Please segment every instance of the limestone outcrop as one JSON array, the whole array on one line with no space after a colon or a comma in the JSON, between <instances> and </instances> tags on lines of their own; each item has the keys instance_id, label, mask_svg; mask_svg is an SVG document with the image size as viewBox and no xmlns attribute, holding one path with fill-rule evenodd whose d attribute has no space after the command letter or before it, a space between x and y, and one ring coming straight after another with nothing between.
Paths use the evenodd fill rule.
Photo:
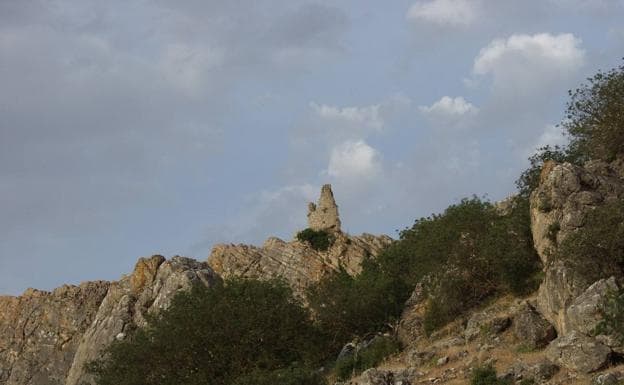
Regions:
<instances>
[{"instance_id":1,"label":"limestone outcrop","mask_svg":"<svg viewBox=\"0 0 624 385\"><path fill-rule=\"evenodd\" d=\"M173 296L180 290L186 290L196 283L210 286L216 282L219 278L209 267L206 263L187 258L177 256L167 261L161 256L157 255L147 259L142 257L138 262L132 274L112 283L96 314L92 323L82 337L75 353L72 365L67 376L66 385L81 385L90 381L84 370L85 364L99 357L103 349L115 339L124 339L129 331L137 327L146 326L145 314L157 312L168 307Z\"/></svg>"},{"instance_id":2,"label":"limestone outcrop","mask_svg":"<svg viewBox=\"0 0 624 385\"><path fill-rule=\"evenodd\" d=\"M331 185L327 184L322 186L320 197L317 203L309 203L308 208L308 227L316 231L323 230L333 232L341 232L341 223L339 218L338 207L335 201L331 187Z\"/></svg>"},{"instance_id":3,"label":"limestone outcrop","mask_svg":"<svg viewBox=\"0 0 624 385\"><path fill-rule=\"evenodd\" d=\"M302 295L307 287L312 283L316 282L329 273L338 270L341 266L350 274L358 274L361 269L361 262L368 256L376 256L393 241L389 236L377 236L366 234L359 236L351 236L341 233L337 233L332 246L326 251L316 251L305 242L295 241L287 242L275 237L270 238L260 247L245 245L221 244L214 247L208 260L212 269L224 278L239 277L265 279L281 277L286 280L297 294Z\"/></svg>"},{"instance_id":4,"label":"limestone outcrop","mask_svg":"<svg viewBox=\"0 0 624 385\"><path fill-rule=\"evenodd\" d=\"M65 285L50 292L29 289L18 297L0 297L0 385L23 385L64 384L83 333L90 327L107 292L110 284L102 281L84 283L78 286Z\"/></svg>"},{"instance_id":5,"label":"limestone outcrop","mask_svg":"<svg viewBox=\"0 0 624 385\"><path fill-rule=\"evenodd\" d=\"M559 164L551 161L545 163L540 176L540 184L532 193L530 199L531 228L535 247L544 265L545 275L537 296L537 307L547 320L555 326L559 334L564 334L572 330L566 326L566 311L573 301L593 283L586 275L564 260L555 260L553 256L561 242L574 232L583 227L587 213L606 203L624 198L624 181L619 161L610 164L600 161L590 161L583 167L567 163ZM605 272L604 279L611 275Z\"/></svg>"},{"instance_id":6,"label":"limestone outcrop","mask_svg":"<svg viewBox=\"0 0 624 385\"><path fill-rule=\"evenodd\" d=\"M261 247L239 244L219 244L214 247L208 259L211 268L224 278L238 277L259 279L282 278L286 280L297 295L302 296L309 285L320 280L324 276L342 267L350 274L355 275L361 271L361 262L367 257L375 257L393 241L386 235L377 236L368 234L353 237L340 231L341 224L336 203L330 185L326 184L321 188L320 197L317 204L309 203L308 224L310 229L328 231L333 241L328 250L324 251L315 250L308 243L295 240L288 242L275 237L268 238Z\"/></svg>"}]
</instances>

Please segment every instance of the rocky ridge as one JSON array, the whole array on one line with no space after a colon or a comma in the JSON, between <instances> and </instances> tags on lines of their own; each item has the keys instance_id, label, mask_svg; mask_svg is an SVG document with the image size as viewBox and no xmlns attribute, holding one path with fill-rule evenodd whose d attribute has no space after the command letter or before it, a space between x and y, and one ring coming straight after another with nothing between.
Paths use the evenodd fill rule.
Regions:
<instances>
[{"instance_id":1,"label":"rocky ridge","mask_svg":"<svg viewBox=\"0 0 624 385\"><path fill-rule=\"evenodd\" d=\"M265 279L281 277L287 280L297 294L302 294L308 285L341 266L354 275L359 272L361 260L369 256L375 256L392 241L390 237L369 235L351 236L341 232L338 211L330 185L322 187L318 205L310 205L309 225L315 229L330 231L335 240L328 251L317 252L304 242L296 241L286 242L274 237L269 238L262 247L243 245L216 245L206 263L179 256L167 260L159 255L139 259L132 273L114 282L99 281L82 283L78 286L65 285L51 292L29 289L22 295L0 297L0 385L80 385L92 383L92 379L84 372L85 364L97 358L111 341L124 339L131 330L146 325L146 316L167 308L175 294L196 284L210 286L221 279L235 276Z\"/></svg>"}]
</instances>

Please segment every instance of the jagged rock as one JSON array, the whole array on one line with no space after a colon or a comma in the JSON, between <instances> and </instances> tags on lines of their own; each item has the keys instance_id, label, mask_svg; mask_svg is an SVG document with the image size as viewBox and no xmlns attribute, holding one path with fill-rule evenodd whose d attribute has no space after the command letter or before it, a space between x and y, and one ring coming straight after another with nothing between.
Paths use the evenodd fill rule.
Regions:
<instances>
[{"instance_id":1,"label":"jagged rock","mask_svg":"<svg viewBox=\"0 0 624 385\"><path fill-rule=\"evenodd\" d=\"M410 297L406 302L401 316L399 321L398 332L398 338L401 343L407 346L415 344L423 335L423 318L426 307L426 297L423 283L418 283L415 288Z\"/></svg>"},{"instance_id":2,"label":"jagged rock","mask_svg":"<svg viewBox=\"0 0 624 385\"><path fill-rule=\"evenodd\" d=\"M564 334L573 330L589 335L594 332L596 327L602 318L601 313L601 308L608 293L619 289L615 276L608 279L602 279L594 283L575 299L566 310L566 318L563 330Z\"/></svg>"},{"instance_id":3,"label":"jagged rock","mask_svg":"<svg viewBox=\"0 0 624 385\"><path fill-rule=\"evenodd\" d=\"M42 385L63 384L72 363L73 357L82 335L92 322L109 286L109 282L98 281L84 283L77 286L64 285L51 292L29 289L20 297L0 297L0 385Z\"/></svg>"},{"instance_id":4,"label":"jagged rock","mask_svg":"<svg viewBox=\"0 0 624 385\"><path fill-rule=\"evenodd\" d=\"M466 340L472 340L481 335L493 335L501 333L511 325L511 321L509 317L503 316L497 316L490 313L490 312L485 311L483 312L477 312L470 317L467 323L464 333Z\"/></svg>"},{"instance_id":5,"label":"jagged rock","mask_svg":"<svg viewBox=\"0 0 624 385\"><path fill-rule=\"evenodd\" d=\"M331 187L331 185L327 184L322 186L320 197L317 203L309 203L308 208L308 227L316 231L323 230L333 232L340 232L341 228L341 224L338 212L338 207L335 201Z\"/></svg>"},{"instance_id":6,"label":"jagged rock","mask_svg":"<svg viewBox=\"0 0 624 385\"><path fill-rule=\"evenodd\" d=\"M291 286L296 294L303 296L305 290L311 283L316 282L331 272L337 271L342 266L350 274L355 275L361 271L361 262L368 256L376 256L386 247L392 243L392 239L386 235L378 236L367 234L359 236L351 236L341 233L336 233L333 245L326 251L316 251L307 244L299 241L286 242L274 237L267 240L262 247L258 247L246 245L216 245L211 252L208 262L213 269L224 278L235 277L266 279L279 277L285 279Z\"/></svg>"},{"instance_id":7,"label":"jagged rock","mask_svg":"<svg viewBox=\"0 0 624 385\"><path fill-rule=\"evenodd\" d=\"M569 163L557 164L551 161L545 163L541 174L539 186L532 192L530 197L531 227L535 247L544 265L548 265L551 253L567 236L583 225L585 214L604 202L622 198L624 194L624 182L611 166L603 162L596 161L588 162L586 169ZM560 229L553 235L553 227Z\"/></svg>"},{"instance_id":8,"label":"jagged rock","mask_svg":"<svg viewBox=\"0 0 624 385\"><path fill-rule=\"evenodd\" d=\"M544 347L557 336L555 328L543 317L529 303L525 302L518 310L513 320L513 332L517 339L524 345L532 349L536 349Z\"/></svg>"},{"instance_id":9,"label":"jagged rock","mask_svg":"<svg viewBox=\"0 0 624 385\"><path fill-rule=\"evenodd\" d=\"M416 379L423 376L423 374L414 368L407 368L399 370L381 370L376 368L372 368L365 371L358 377L351 381L349 384L354 385L412 385Z\"/></svg>"},{"instance_id":10,"label":"jagged rock","mask_svg":"<svg viewBox=\"0 0 624 385\"><path fill-rule=\"evenodd\" d=\"M575 331L567 335L559 337L550 343L546 350L546 355L548 359L570 370L587 373L593 372L602 368L608 364L611 352L610 348L599 342L595 339L581 334Z\"/></svg>"},{"instance_id":11,"label":"jagged rock","mask_svg":"<svg viewBox=\"0 0 624 385\"><path fill-rule=\"evenodd\" d=\"M188 290L193 284L213 285L219 278L209 267L207 263L201 262L192 259L177 256L166 262L162 256L154 256L148 259L141 259L137 262L134 272L129 276L123 277L120 281L112 283L91 325L84 334L73 358L73 362L67 377L66 385L80 385L93 382L91 378L84 371L85 364L99 357L101 351L120 335L124 335L136 327L140 327L146 325L145 314L157 312L168 307L173 296L181 290Z\"/></svg>"}]
</instances>

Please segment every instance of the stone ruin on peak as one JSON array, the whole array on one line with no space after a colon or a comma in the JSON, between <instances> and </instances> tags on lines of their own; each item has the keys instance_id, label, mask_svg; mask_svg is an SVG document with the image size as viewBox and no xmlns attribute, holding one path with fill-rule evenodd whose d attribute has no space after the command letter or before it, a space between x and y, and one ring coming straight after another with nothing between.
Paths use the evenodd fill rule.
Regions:
<instances>
[{"instance_id":1,"label":"stone ruin on peak","mask_svg":"<svg viewBox=\"0 0 624 385\"><path fill-rule=\"evenodd\" d=\"M341 224L338 211L338 207L335 201L330 183L322 186L320 197L317 204L310 202L308 206L308 227L313 230L318 231L323 230L333 232L341 232Z\"/></svg>"}]
</instances>

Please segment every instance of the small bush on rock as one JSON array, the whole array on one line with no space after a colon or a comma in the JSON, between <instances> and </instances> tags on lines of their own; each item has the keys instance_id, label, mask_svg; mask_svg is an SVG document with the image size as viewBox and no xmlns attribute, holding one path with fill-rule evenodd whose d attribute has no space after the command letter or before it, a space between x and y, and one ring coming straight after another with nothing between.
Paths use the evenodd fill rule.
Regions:
<instances>
[{"instance_id":1,"label":"small bush on rock","mask_svg":"<svg viewBox=\"0 0 624 385\"><path fill-rule=\"evenodd\" d=\"M601 311L603 318L601 322L596 326L595 334L599 334L614 335L621 343L624 342L624 289L608 293L602 306Z\"/></svg>"},{"instance_id":2,"label":"small bush on rock","mask_svg":"<svg viewBox=\"0 0 624 385\"><path fill-rule=\"evenodd\" d=\"M304 230L297 233L296 237L299 241L308 243L314 250L319 251L325 251L329 249L334 241L333 236L326 231L322 230L315 230L308 228Z\"/></svg>"},{"instance_id":3,"label":"small bush on rock","mask_svg":"<svg viewBox=\"0 0 624 385\"><path fill-rule=\"evenodd\" d=\"M482 367L478 367L473 370L471 377L470 385L510 385L512 381L508 381L501 379L497 378L497 374L495 369L490 365Z\"/></svg>"}]
</instances>

